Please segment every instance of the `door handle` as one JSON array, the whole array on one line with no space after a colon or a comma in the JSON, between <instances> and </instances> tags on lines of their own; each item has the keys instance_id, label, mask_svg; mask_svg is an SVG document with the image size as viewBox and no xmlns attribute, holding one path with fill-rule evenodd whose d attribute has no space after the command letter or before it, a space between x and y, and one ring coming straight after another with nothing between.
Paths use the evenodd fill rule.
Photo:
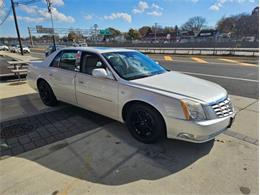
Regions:
<instances>
[{"instance_id":1,"label":"door handle","mask_svg":"<svg viewBox=\"0 0 260 195\"><path fill-rule=\"evenodd\" d=\"M83 81L79 81L80 84L84 84L84 82Z\"/></svg>"},{"instance_id":2,"label":"door handle","mask_svg":"<svg viewBox=\"0 0 260 195\"><path fill-rule=\"evenodd\" d=\"M51 74L50 72L49 76L53 76L52 72Z\"/></svg>"}]
</instances>

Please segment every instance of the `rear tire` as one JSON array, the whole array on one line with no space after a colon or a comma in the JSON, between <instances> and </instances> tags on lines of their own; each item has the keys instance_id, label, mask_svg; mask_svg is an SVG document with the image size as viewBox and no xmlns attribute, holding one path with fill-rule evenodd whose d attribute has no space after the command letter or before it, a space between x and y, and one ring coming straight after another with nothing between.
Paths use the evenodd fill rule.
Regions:
<instances>
[{"instance_id":1,"label":"rear tire","mask_svg":"<svg viewBox=\"0 0 260 195\"><path fill-rule=\"evenodd\" d=\"M129 130L133 137L137 139L139 141L147 144L152 143L159 142L157 141L161 140L166 137L166 129L164 121L162 117L158 111L151 107L147 105L143 104L135 104L129 108L126 118L126 123Z\"/></svg>"},{"instance_id":2,"label":"rear tire","mask_svg":"<svg viewBox=\"0 0 260 195\"><path fill-rule=\"evenodd\" d=\"M57 105L58 102L50 86L47 82L42 80L43 81L39 81L38 85L38 89L40 96L41 99L44 104L48 106L53 106Z\"/></svg>"}]
</instances>

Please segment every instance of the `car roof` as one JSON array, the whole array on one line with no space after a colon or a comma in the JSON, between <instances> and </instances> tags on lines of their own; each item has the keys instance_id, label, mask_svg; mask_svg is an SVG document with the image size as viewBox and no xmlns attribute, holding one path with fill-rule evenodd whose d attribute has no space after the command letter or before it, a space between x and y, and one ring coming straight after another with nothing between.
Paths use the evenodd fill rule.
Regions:
<instances>
[{"instance_id":1,"label":"car roof","mask_svg":"<svg viewBox=\"0 0 260 195\"><path fill-rule=\"evenodd\" d=\"M76 50L87 51L97 53L101 53L116 52L132 51L136 51L134 50L122 48L118 48L104 47L65 47L67 48L63 48L63 50L69 50L71 49Z\"/></svg>"}]
</instances>

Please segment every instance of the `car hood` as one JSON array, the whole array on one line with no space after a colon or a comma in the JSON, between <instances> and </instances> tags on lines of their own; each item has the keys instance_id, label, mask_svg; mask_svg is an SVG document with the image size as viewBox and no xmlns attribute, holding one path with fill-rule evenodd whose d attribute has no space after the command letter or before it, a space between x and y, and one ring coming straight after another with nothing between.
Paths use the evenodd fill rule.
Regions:
<instances>
[{"instance_id":1,"label":"car hood","mask_svg":"<svg viewBox=\"0 0 260 195\"><path fill-rule=\"evenodd\" d=\"M160 93L160 92L174 94L184 96L188 98L195 99L208 103L217 101L227 96L227 93L225 89L217 84L201 79L184 74L174 71L170 71L163 74L155 75L150 77L146 77L141 79L132 80L131 82L140 86L140 87L144 87L153 90L155 90Z\"/></svg>"}]
</instances>

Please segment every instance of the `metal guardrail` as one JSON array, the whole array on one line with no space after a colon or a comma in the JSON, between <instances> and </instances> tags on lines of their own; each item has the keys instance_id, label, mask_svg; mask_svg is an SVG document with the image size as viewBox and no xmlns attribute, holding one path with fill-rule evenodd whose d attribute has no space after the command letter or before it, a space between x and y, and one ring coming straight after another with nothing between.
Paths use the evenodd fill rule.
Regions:
<instances>
[{"instance_id":1,"label":"metal guardrail","mask_svg":"<svg viewBox=\"0 0 260 195\"><path fill-rule=\"evenodd\" d=\"M254 56L258 57L259 55L259 48L158 48L140 47L128 47L126 48L138 50L143 53L162 54L178 54L197 55L222 55L241 56Z\"/></svg>"},{"instance_id":2,"label":"metal guardrail","mask_svg":"<svg viewBox=\"0 0 260 195\"><path fill-rule=\"evenodd\" d=\"M141 51L139 52L154 54L175 54L194 55L217 55L222 56L220 55L240 56L253 56L258 57L259 55L259 48L174 48L148 47L123 47L126 48L137 50ZM46 49L42 48L32 48L31 51L34 52L42 52Z\"/></svg>"}]
</instances>

